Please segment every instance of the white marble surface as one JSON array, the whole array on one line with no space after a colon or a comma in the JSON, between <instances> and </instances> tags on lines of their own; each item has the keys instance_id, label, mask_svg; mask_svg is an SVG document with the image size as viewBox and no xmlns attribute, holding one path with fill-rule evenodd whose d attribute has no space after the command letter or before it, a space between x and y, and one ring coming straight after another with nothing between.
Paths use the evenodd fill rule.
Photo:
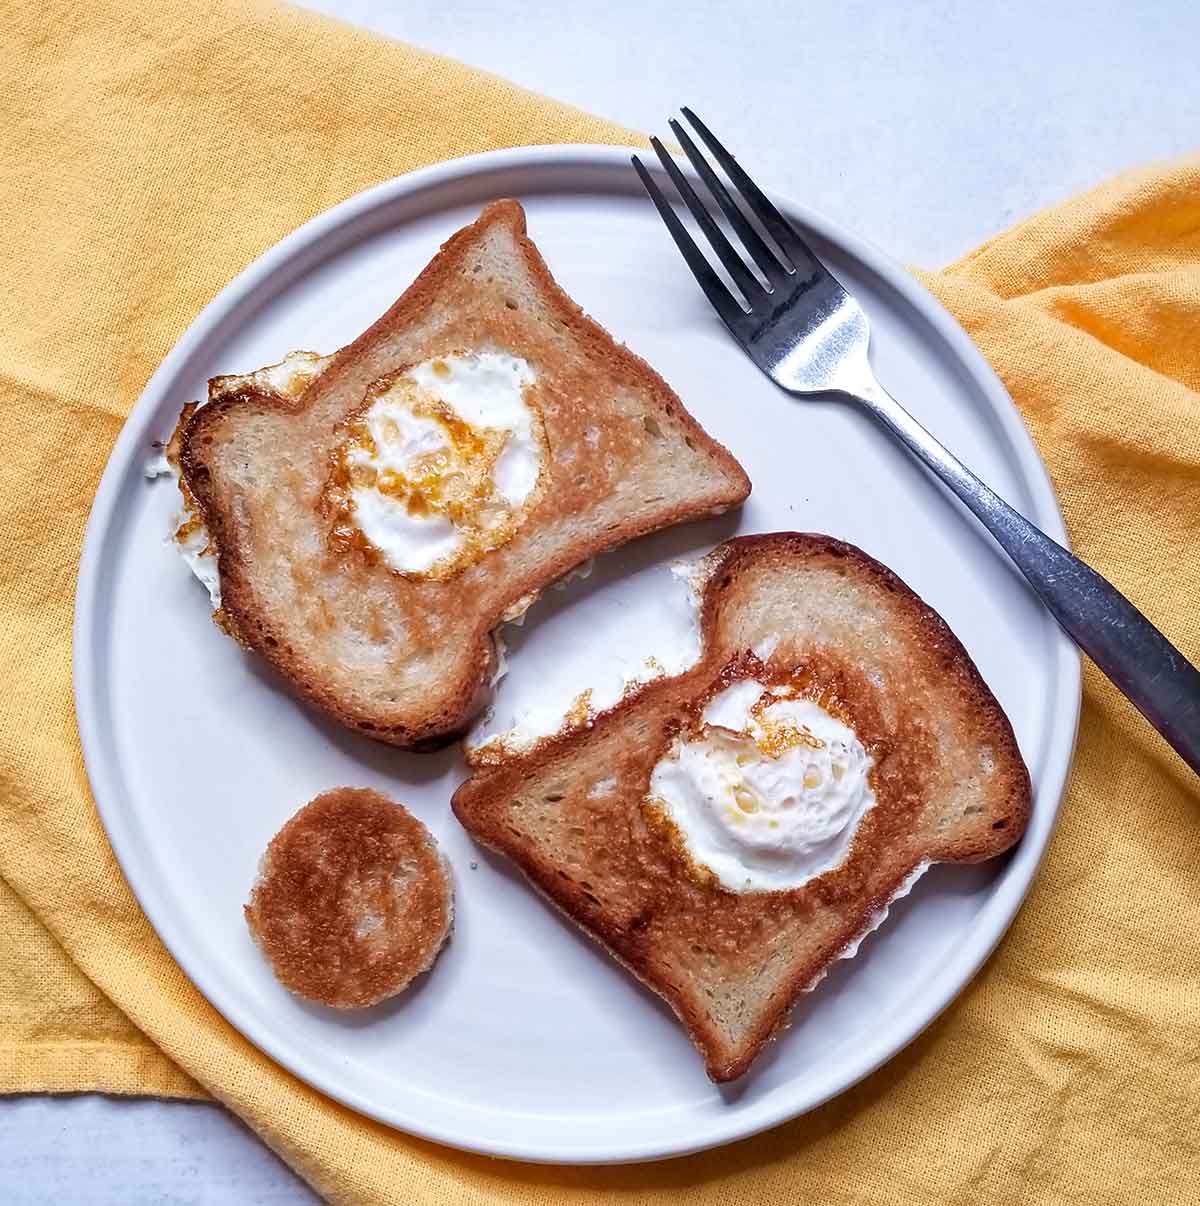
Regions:
<instances>
[{"instance_id":1,"label":"white marble surface","mask_svg":"<svg viewBox=\"0 0 1200 1206\"><path fill-rule=\"evenodd\" d=\"M491 70L519 83L640 129L661 130L674 107L686 102L704 114L760 178L850 226L907 262L936 267L1013 222L1136 163L1196 149L1200 86L1194 51L1200 43L1200 6L1193 0L1160 0L1146 5L1096 0L1011 0L1003 5L924 0L891 5L874 0L760 0L754 7L704 0L676 3L616 0L594 5L536 0L311 0L310 6ZM0 1099L0 1200L8 1206L53 1202L131 1206L141 1203L303 1203L313 1194L238 1122L216 1106L85 1097Z\"/></svg>"}]
</instances>

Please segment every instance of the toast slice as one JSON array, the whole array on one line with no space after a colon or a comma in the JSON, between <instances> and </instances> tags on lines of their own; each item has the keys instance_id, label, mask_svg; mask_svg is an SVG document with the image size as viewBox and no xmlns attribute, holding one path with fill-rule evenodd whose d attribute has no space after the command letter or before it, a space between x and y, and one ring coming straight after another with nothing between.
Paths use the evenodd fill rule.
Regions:
<instances>
[{"instance_id":1,"label":"toast slice","mask_svg":"<svg viewBox=\"0 0 1200 1206\"><path fill-rule=\"evenodd\" d=\"M455 234L393 307L355 341L325 361L312 355L246 376L214 379L209 401L186 420L180 436L181 487L194 501L219 568L220 622L237 639L272 662L294 689L351 728L395 745L429 749L460 736L487 700L497 660L491 629L525 610L540 590L592 556L649 531L737 506L749 493L749 481L733 457L703 431L657 374L588 318L558 287L526 232L521 205L507 199L488 206L476 222ZM454 364L462 381L500 390L502 370L521 382L513 433L473 426L435 392ZM390 432L437 431L433 452L420 450L398 475L384 465L372 405L392 404ZM500 499L503 459L519 427L523 451L526 495L511 504ZM375 507L394 526L398 554L369 528L358 490L367 471ZM395 558L422 556L429 532L451 534L450 553L431 563L396 563Z\"/></svg>"},{"instance_id":2,"label":"toast slice","mask_svg":"<svg viewBox=\"0 0 1200 1206\"><path fill-rule=\"evenodd\" d=\"M683 1022L716 1082L738 1078L784 1022L799 994L815 985L833 961L850 953L930 862L973 862L999 855L1024 832L1030 808L1030 782L1009 722L963 648L944 622L890 571L855 547L821 535L787 533L737 538L720 546L702 562L701 625L705 648L696 667L674 678L653 681L584 727L564 731L464 782L452 800L456 816L478 841L511 858L535 886L669 1004ZM701 711L722 690L749 678L816 702L850 726L873 763L868 773L875 803L861 814L839 864L785 890L732 890L694 856L683 835L649 790L656 766L700 725Z\"/></svg>"}]
</instances>

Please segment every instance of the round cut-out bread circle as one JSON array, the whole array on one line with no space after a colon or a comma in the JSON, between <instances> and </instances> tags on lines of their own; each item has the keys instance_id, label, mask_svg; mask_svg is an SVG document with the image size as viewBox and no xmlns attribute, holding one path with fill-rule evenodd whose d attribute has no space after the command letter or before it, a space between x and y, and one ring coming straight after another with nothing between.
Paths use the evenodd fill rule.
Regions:
<instances>
[{"instance_id":1,"label":"round cut-out bread circle","mask_svg":"<svg viewBox=\"0 0 1200 1206\"><path fill-rule=\"evenodd\" d=\"M452 927L453 889L448 865L425 826L402 806L373 790L343 787L320 794L291 818L270 842L244 913L251 932L283 986L307 1000L341 1009L368 1007L394 996L433 964Z\"/></svg>"}]
</instances>

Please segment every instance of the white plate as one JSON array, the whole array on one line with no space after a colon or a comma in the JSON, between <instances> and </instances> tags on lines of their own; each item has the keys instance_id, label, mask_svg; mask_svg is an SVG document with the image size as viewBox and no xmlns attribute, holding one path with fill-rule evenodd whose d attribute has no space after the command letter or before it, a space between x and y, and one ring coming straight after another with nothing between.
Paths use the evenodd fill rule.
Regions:
<instances>
[{"instance_id":1,"label":"white plate","mask_svg":"<svg viewBox=\"0 0 1200 1206\"><path fill-rule=\"evenodd\" d=\"M1079 658L983 533L863 416L842 405L794 402L775 389L734 346L698 291L619 149L556 147L506 151L451 162L380 185L311 221L253 264L211 303L155 373L118 440L95 500L81 564L75 636L77 712L94 797L125 875L162 940L202 993L248 1038L301 1078L352 1108L407 1131L462 1148L531 1160L597 1162L650 1159L714 1146L787 1120L840 1092L900 1050L963 988L1003 933L1023 899L1051 833L1072 750L1079 700ZM206 596L162 538L174 505L170 484L142 478L151 442L169 432L181 402L201 395L207 376L266 365L296 347L329 352L359 334L407 285L441 242L494 196L522 198L533 235L559 281L591 314L660 370L708 430L734 450L755 483L753 496L738 518L658 534L604 560L598 573L533 611L510 690L526 689L538 649L608 648L588 617L636 615L657 562L740 531L820 530L857 543L894 569L949 621L1010 716L1036 788L1032 825L1013 857L979 868L934 868L876 936L797 1007L793 1025L736 1087L715 1088L669 1011L467 838L447 806L463 771L458 753L407 755L347 733L295 702L261 661L244 653L209 622ZM280 988L250 941L241 912L262 849L288 816L319 791L340 784L374 785L408 804L434 832L455 866L458 900L455 936L429 977L395 1002L349 1017L303 1004ZM870 313L881 380L1008 500L1061 541L1066 536L1047 475L1009 397L960 329L908 275L862 242L796 205L784 205Z\"/></svg>"}]
</instances>

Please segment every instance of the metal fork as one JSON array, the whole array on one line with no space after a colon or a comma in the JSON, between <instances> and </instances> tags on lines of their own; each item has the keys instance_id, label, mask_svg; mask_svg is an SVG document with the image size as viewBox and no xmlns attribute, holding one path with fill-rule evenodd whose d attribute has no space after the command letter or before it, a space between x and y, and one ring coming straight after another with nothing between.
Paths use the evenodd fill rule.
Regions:
<instances>
[{"instance_id":1,"label":"metal fork","mask_svg":"<svg viewBox=\"0 0 1200 1206\"><path fill-rule=\"evenodd\" d=\"M675 211L636 154L632 162L681 253L713 307L755 364L785 390L802 397L830 396L861 405L944 483L989 530L1061 626L1169 742L1193 771L1200 773L1200 674L1157 628L1111 584L1014 510L918 423L876 380L868 358L869 328L865 312L817 258L796 230L696 115L686 107L681 110L741 199L779 249L771 249L679 121L668 123L680 146L744 248L737 251L696 189L658 139L650 139L663 167L746 304L734 296L693 240ZM760 269L762 281L750 267L745 255Z\"/></svg>"}]
</instances>

